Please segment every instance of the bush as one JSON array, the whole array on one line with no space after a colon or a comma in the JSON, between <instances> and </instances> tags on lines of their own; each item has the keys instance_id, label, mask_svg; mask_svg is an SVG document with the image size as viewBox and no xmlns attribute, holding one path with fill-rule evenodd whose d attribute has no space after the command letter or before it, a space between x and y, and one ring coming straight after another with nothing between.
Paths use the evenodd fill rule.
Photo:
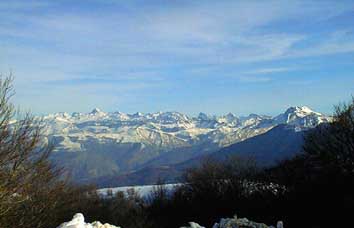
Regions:
<instances>
[{"instance_id":1,"label":"bush","mask_svg":"<svg viewBox=\"0 0 354 228\"><path fill-rule=\"evenodd\" d=\"M146 228L153 227L151 223L147 219L147 215L145 211L145 204L143 200L133 189L128 189L127 195L122 192L118 192L109 197L105 198L99 198L99 199L95 206L91 205L87 205L86 209L85 206L82 211L85 215L88 218L92 221L96 220L105 222L127 228ZM87 208L94 208L90 211L87 211Z\"/></svg>"},{"instance_id":2,"label":"bush","mask_svg":"<svg viewBox=\"0 0 354 228\"><path fill-rule=\"evenodd\" d=\"M268 218L266 214L262 216L258 217L261 211L271 206L268 202L272 201L275 195L272 189L262 188L271 184L262 181L260 177L261 172L252 159L248 159L236 157L232 157L226 161L218 161L207 159L199 167L187 170L184 176L183 182L187 184L179 186L166 198L166 194L156 194L154 199L147 209L148 209L151 220L155 220L159 227L179 227L192 221L211 227L217 221L222 217L233 216L235 212L239 215L251 218Z\"/></svg>"}]
</instances>

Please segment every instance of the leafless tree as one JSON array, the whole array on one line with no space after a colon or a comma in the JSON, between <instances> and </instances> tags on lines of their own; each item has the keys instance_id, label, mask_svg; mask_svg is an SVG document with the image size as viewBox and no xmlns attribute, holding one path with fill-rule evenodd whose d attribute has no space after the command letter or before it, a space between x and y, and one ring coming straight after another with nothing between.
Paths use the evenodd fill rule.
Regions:
<instances>
[{"instance_id":1,"label":"leafless tree","mask_svg":"<svg viewBox=\"0 0 354 228\"><path fill-rule=\"evenodd\" d=\"M48 159L51 151L51 146L47 143L43 142L43 128L40 120L28 113L21 115L10 101L14 93L12 85L13 77L0 77L0 227L27 227L45 227L52 218L48 212L60 205L59 197L67 189L68 183L61 179L62 170L53 166Z\"/></svg>"}]
</instances>

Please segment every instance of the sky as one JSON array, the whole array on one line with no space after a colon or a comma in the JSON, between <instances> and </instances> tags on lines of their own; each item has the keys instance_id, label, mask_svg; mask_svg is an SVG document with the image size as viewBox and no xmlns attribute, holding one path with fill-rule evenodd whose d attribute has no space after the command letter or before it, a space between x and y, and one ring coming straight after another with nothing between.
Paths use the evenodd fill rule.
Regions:
<instances>
[{"instance_id":1,"label":"sky","mask_svg":"<svg viewBox=\"0 0 354 228\"><path fill-rule=\"evenodd\" d=\"M354 93L354 1L310 1L269 1L155 0L84 0L38 1L1 0L0 5L0 72L3 77L13 73L16 93L12 101L22 109L39 115L56 112L89 112L96 107L108 112L120 111L130 113L140 112L177 111L192 115L202 112L216 114L234 113L238 115L253 113L274 115L284 111L288 106L305 105L317 111L330 114L337 103L348 101Z\"/></svg>"}]
</instances>

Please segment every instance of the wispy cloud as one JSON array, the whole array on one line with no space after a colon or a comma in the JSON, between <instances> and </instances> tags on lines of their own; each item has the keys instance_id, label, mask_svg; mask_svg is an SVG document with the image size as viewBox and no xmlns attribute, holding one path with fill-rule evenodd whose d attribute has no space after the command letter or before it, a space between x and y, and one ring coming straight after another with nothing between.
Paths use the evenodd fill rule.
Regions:
<instances>
[{"instance_id":1,"label":"wispy cloud","mask_svg":"<svg viewBox=\"0 0 354 228\"><path fill-rule=\"evenodd\" d=\"M13 11L24 11L36 9L46 7L47 7L51 4L49 2L39 1L21 1L15 0L13 1L4 1L0 2L0 12L2 11L6 12Z\"/></svg>"},{"instance_id":2,"label":"wispy cloud","mask_svg":"<svg viewBox=\"0 0 354 228\"><path fill-rule=\"evenodd\" d=\"M68 86L75 85L76 90L84 91L96 86L114 94L116 90L111 90L110 85L120 87L122 91L143 91L156 85L168 91L164 86L186 83L186 78L192 83L199 83L200 78L193 81L194 75L207 75L205 83L212 85L212 81L221 78L234 78L242 82L268 82L273 80L270 74L289 73L302 67L286 62L306 58L354 52L354 40L353 29L347 26L340 27L334 26L318 31L318 23L326 24L329 20L338 20L340 16L353 11L353 4L349 2L319 1L209 1L145 1L96 1L66 1L0 1L0 70L6 71L13 69L16 75L16 82L27 94L36 89L37 83L50 90L50 96L57 97L53 91L60 92L56 89L59 85ZM133 83L141 86L134 88ZM228 75L240 75L234 77Z\"/></svg>"},{"instance_id":3,"label":"wispy cloud","mask_svg":"<svg viewBox=\"0 0 354 228\"><path fill-rule=\"evenodd\" d=\"M306 48L295 49L288 53L288 57L308 57L315 56L328 55L354 52L354 31L347 31L339 30L331 33L326 37L318 42L318 43Z\"/></svg>"},{"instance_id":4,"label":"wispy cloud","mask_svg":"<svg viewBox=\"0 0 354 228\"><path fill-rule=\"evenodd\" d=\"M295 68L285 67L280 67L276 68L264 68L252 70L245 72L243 73L246 74L252 74L250 75L257 74L267 74L280 73L284 72L293 71L294 69Z\"/></svg>"},{"instance_id":5,"label":"wispy cloud","mask_svg":"<svg viewBox=\"0 0 354 228\"><path fill-rule=\"evenodd\" d=\"M251 83L263 83L272 81L272 78L263 76L246 76L242 75L244 76L240 76L236 77L242 82Z\"/></svg>"}]
</instances>

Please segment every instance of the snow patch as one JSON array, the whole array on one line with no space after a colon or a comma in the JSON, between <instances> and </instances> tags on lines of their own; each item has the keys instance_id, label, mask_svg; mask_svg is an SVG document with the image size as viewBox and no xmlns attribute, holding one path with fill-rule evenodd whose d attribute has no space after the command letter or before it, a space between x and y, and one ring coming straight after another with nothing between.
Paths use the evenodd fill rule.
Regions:
<instances>
[{"instance_id":1,"label":"snow patch","mask_svg":"<svg viewBox=\"0 0 354 228\"><path fill-rule=\"evenodd\" d=\"M68 222L66 222L57 227L58 228L121 228L116 226L108 224L103 224L97 221L96 221L92 223L85 223L85 220L83 214L79 213L78 213L74 215L72 220Z\"/></svg>"},{"instance_id":2,"label":"snow patch","mask_svg":"<svg viewBox=\"0 0 354 228\"><path fill-rule=\"evenodd\" d=\"M153 191L155 189L160 186L158 185L143 185L141 186L130 186L111 188L106 188L98 189L97 191L99 195L103 197L107 197L110 194L114 195L118 192L122 192L126 195L128 195L129 190L133 189L135 193L137 193L139 196L144 198L149 196ZM183 184L177 183L175 184L163 184L162 187L168 191L172 191L174 188L179 186Z\"/></svg>"}]
</instances>

